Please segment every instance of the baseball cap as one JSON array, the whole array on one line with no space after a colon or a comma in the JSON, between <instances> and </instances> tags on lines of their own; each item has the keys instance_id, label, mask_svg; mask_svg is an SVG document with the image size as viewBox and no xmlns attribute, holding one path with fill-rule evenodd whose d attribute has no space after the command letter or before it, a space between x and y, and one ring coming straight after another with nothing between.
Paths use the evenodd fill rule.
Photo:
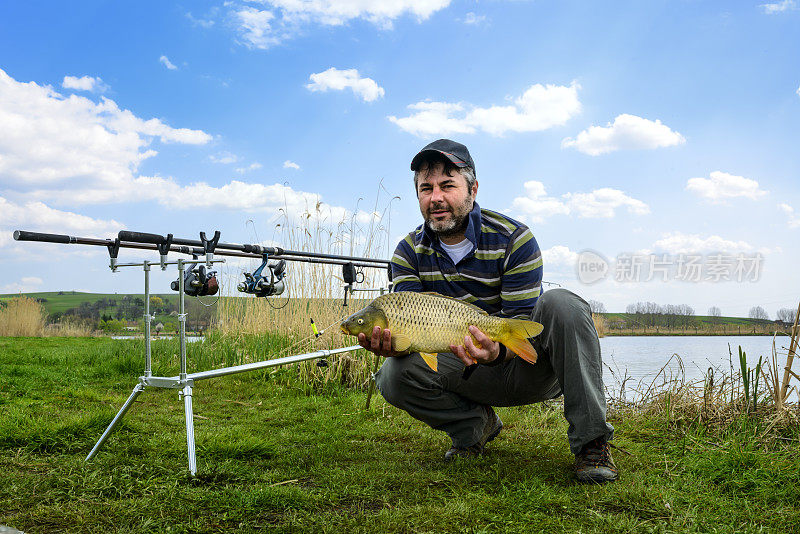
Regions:
<instances>
[{"instance_id":1,"label":"baseball cap","mask_svg":"<svg viewBox=\"0 0 800 534\"><path fill-rule=\"evenodd\" d=\"M447 139L439 139L425 146L420 152L416 154L411 163L411 170L416 171L425 155L429 153L438 153L444 156L459 168L470 167L475 171L475 165L466 146L460 143Z\"/></svg>"}]
</instances>

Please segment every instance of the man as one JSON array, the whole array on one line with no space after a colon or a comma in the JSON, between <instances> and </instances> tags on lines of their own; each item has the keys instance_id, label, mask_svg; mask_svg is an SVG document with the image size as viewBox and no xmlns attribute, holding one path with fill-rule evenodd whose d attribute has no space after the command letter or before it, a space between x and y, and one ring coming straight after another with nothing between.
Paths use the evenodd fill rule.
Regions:
<instances>
[{"instance_id":1,"label":"man","mask_svg":"<svg viewBox=\"0 0 800 534\"><path fill-rule=\"evenodd\" d=\"M451 345L452 354L439 354L438 372L431 371L418 354L403 354L392 351L391 332L376 326L370 338L359 333L361 347L388 358L376 375L377 386L388 402L451 437L452 446L445 454L445 460L484 454L485 445L500 433L503 424L491 407L524 405L564 395L564 414L569 424L568 441L576 460L576 475L580 481L604 483L618 479L607 441L613 436L613 427L607 423L599 343L588 305L579 296L560 288L541 293L542 267L540 248L528 227L501 214L480 208L475 201L478 188L474 163L465 145L441 138L423 148L410 162L423 223L398 244L392 260L392 272L395 291L433 291L475 304L492 315L528 318L544 325L544 331L532 341L539 358L533 365L514 355L472 325L469 330L479 343L477 347L467 335L462 346Z\"/></svg>"}]
</instances>

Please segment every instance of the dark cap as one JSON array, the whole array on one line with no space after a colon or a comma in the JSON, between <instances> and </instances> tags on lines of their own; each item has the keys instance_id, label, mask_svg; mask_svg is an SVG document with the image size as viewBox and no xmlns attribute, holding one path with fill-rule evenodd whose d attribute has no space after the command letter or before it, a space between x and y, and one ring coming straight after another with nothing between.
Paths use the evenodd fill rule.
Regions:
<instances>
[{"instance_id":1,"label":"dark cap","mask_svg":"<svg viewBox=\"0 0 800 534\"><path fill-rule=\"evenodd\" d=\"M411 166L411 171L417 171L421 162L426 154L431 153L437 153L444 156L455 165L460 168L469 167L475 172L475 165L466 146L448 139L439 139L427 145L412 159Z\"/></svg>"}]
</instances>

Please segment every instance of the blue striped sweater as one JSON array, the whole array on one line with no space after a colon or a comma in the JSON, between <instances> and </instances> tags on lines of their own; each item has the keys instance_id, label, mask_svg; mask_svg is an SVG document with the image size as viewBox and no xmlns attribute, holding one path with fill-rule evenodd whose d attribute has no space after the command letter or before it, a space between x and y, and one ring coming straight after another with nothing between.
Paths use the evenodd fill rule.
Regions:
<instances>
[{"instance_id":1,"label":"blue striped sweater","mask_svg":"<svg viewBox=\"0 0 800 534\"><path fill-rule=\"evenodd\" d=\"M437 237L424 224L408 234L398 245L391 261L392 277L395 291L432 291L475 304L492 315L529 318L540 293L543 269L540 249L530 229L523 224L501 214L480 208L476 202L468 217L468 225L464 235L472 244L472 250L455 265Z\"/></svg>"}]
</instances>

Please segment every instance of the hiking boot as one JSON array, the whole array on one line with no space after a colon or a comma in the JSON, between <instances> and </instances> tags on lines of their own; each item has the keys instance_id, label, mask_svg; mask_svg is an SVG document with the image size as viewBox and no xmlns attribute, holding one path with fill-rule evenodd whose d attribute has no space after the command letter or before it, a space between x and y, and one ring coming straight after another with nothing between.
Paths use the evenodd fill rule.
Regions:
<instances>
[{"instance_id":1,"label":"hiking boot","mask_svg":"<svg viewBox=\"0 0 800 534\"><path fill-rule=\"evenodd\" d=\"M579 481L585 483L595 483L602 484L606 482L614 481L618 479L618 471L610 452L610 448L608 443L603 437L599 437L594 440L584 445L580 452L575 455L576 459L575 468L576 475Z\"/></svg>"},{"instance_id":2,"label":"hiking boot","mask_svg":"<svg viewBox=\"0 0 800 534\"><path fill-rule=\"evenodd\" d=\"M457 458L464 458L480 456L484 454L486 444L498 436L503 427L503 423L499 417L489 405L487 408L488 418L481 437L478 442L466 448L452 447L444 454L444 461L451 461Z\"/></svg>"}]
</instances>

